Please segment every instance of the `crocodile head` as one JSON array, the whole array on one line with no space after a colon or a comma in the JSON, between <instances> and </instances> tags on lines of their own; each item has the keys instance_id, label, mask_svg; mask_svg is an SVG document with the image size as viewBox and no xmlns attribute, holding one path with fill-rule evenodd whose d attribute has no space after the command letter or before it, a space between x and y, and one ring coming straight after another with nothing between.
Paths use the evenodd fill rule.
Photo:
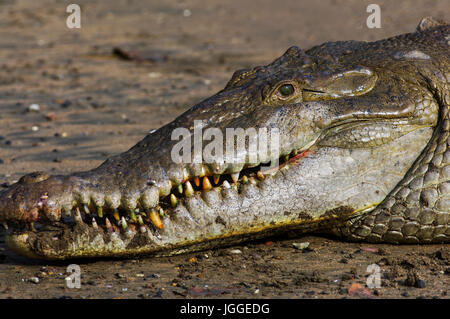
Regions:
<instances>
[{"instance_id":1,"label":"crocodile head","mask_svg":"<svg viewBox=\"0 0 450 319\"><path fill-rule=\"evenodd\" d=\"M110 158L97 168L65 176L52 176L39 172L27 175L0 194L0 220L7 228L7 243L12 249L30 257L56 259L103 256L124 256L140 254L173 254L195 249L209 248L286 231L323 231L348 219L371 210L379 204L405 175L430 140L439 118L439 106L424 70L433 65L433 52L428 52L421 41L413 42L416 33L405 36L375 43L351 42L328 43L305 52L294 46L271 64L236 72L223 90L194 106L170 123L149 134L128 151Z\"/></svg>"}]
</instances>

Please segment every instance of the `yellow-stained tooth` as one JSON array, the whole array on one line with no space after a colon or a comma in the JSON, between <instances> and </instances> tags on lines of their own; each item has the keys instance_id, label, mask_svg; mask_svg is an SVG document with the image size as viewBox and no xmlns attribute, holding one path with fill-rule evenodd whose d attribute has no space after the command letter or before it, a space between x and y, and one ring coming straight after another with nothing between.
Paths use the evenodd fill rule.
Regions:
<instances>
[{"instance_id":1,"label":"yellow-stained tooth","mask_svg":"<svg viewBox=\"0 0 450 319\"><path fill-rule=\"evenodd\" d=\"M98 217L102 218L103 216L103 211L102 207L98 206L100 207L97 207L97 213Z\"/></svg>"},{"instance_id":2,"label":"yellow-stained tooth","mask_svg":"<svg viewBox=\"0 0 450 319\"><path fill-rule=\"evenodd\" d=\"M198 187L200 186L200 181L199 177L195 177L193 180L195 185Z\"/></svg>"},{"instance_id":3,"label":"yellow-stained tooth","mask_svg":"<svg viewBox=\"0 0 450 319\"><path fill-rule=\"evenodd\" d=\"M248 182L248 177L245 175L243 175L242 178L242 183L247 184Z\"/></svg>"},{"instance_id":4,"label":"yellow-stained tooth","mask_svg":"<svg viewBox=\"0 0 450 319\"><path fill-rule=\"evenodd\" d=\"M220 175L214 175L213 178L214 184L218 184L220 179Z\"/></svg>"},{"instance_id":5,"label":"yellow-stained tooth","mask_svg":"<svg viewBox=\"0 0 450 319\"><path fill-rule=\"evenodd\" d=\"M183 194L183 185L181 184L180 183L177 187L177 189L179 193L179 194Z\"/></svg>"},{"instance_id":6,"label":"yellow-stained tooth","mask_svg":"<svg viewBox=\"0 0 450 319\"><path fill-rule=\"evenodd\" d=\"M114 217L116 221L119 221L120 220L120 216L119 213L117 209L114 209L113 216Z\"/></svg>"},{"instance_id":7,"label":"yellow-stained tooth","mask_svg":"<svg viewBox=\"0 0 450 319\"><path fill-rule=\"evenodd\" d=\"M194 194L194 190L190 182L188 180L185 184L185 193L186 197L189 197L193 195Z\"/></svg>"},{"instance_id":8,"label":"yellow-stained tooth","mask_svg":"<svg viewBox=\"0 0 450 319\"><path fill-rule=\"evenodd\" d=\"M176 207L178 203L178 200L174 194L171 194L170 196L170 200L172 207Z\"/></svg>"},{"instance_id":9,"label":"yellow-stained tooth","mask_svg":"<svg viewBox=\"0 0 450 319\"><path fill-rule=\"evenodd\" d=\"M123 229L126 229L127 227L128 226L126 221L124 217L123 218L123 215L120 223Z\"/></svg>"},{"instance_id":10,"label":"yellow-stained tooth","mask_svg":"<svg viewBox=\"0 0 450 319\"><path fill-rule=\"evenodd\" d=\"M158 229L162 229L163 227L163 225L161 220L160 215L156 210L151 210L151 211L149 215L150 220L154 226L158 228Z\"/></svg>"},{"instance_id":11,"label":"yellow-stained tooth","mask_svg":"<svg viewBox=\"0 0 450 319\"><path fill-rule=\"evenodd\" d=\"M202 184L202 189L205 191L212 189L212 186L207 176L204 176Z\"/></svg>"},{"instance_id":12,"label":"yellow-stained tooth","mask_svg":"<svg viewBox=\"0 0 450 319\"><path fill-rule=\"evenodd\" d=\"M95 218L92 218L92 226L94 229L98 229L98 226L96 222Z\"/></svg>"},{"instance_id":13,"label":"yellow-stained tooth","mask_svg":"<svg viewBox=\"0 0 450 319\"><path fill-rule=\"evenodd\" d=\"M130 211L129 214L129 216L133 222L136 222L137 220L137 218L134 212L132 211Z\"/></svg>"},{"instance_id":14,"label":"yellow-stained tooth","mask_svg":"<svg viewBox=\"0 0 450 319\"><path fill-rule=\"evenodd\" d=\"M258 171L256 175L259 180L263 180L265 178L264 174L260 171Z\"/></svg>"}]
</instances>

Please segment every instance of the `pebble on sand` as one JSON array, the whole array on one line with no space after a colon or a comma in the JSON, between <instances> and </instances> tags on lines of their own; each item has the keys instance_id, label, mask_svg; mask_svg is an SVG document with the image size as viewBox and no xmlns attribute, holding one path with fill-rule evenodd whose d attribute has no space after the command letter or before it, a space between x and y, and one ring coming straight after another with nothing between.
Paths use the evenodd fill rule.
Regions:
<instances>
[{"instance_id":1,"label":"pebble on sand","mask_svg":"<svg viewBox=\"0 0 450 319\"><path fill-rule=\"evenodd\" d=\"M308 242L304 242L300 243L294 243L292 244L294 248L298 249L299 250L303 250L309 247L310 243Z\"/></svg>"},{"instance_id":2,"label":"pebble on sand","mask_svg":"<svg viewBox=\"0 0 450 319\"><path fill-rule=\"evenodd\" d=\"M37 104L32 104L28 106L27 111L30 112L39 112L40 110L40 106Z\"/></svg>"}]
</instances>

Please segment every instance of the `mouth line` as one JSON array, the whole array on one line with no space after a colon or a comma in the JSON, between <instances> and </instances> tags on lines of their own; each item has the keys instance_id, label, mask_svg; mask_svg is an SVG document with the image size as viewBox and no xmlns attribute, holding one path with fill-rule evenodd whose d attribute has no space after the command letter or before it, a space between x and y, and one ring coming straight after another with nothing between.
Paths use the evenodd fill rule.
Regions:
<instances>
[{"instance_id":1,"label":"mouth line","mask_svg":"<svg viewBox=\"0 0 450 319\"><path fill-rule=\"evenodd\" d=\"M134 233L150 231L157 236L163 227L163 220L172 210L192 196L199 196L205 192L233 188L240 194L244 185L249 184L256 185L270 175L274 175L278 171L297 165L302 158L314 153L313 147L317 141L316 139L293 151L280 157L277 166L267 167L263 164L251 167L245 167L240 171L233 173L216 175L208 174L201 177L191 177L172 187L169 195L160 198L158 206L146 211L140 205L133 211L126 210L121 207L115 208L95 206L92 202L87 205L76 205L71 210L61 212L61 218L57 221L51 221L45 218L40 208L37 220L31 221L4 221L0 223L6 230L7 234L20 234L28 232L38 233L53 227L60 229L73 227L77 224L83 224L101 232L120 234L124 232L130 232Z\"/></svg>"}]
</instances>

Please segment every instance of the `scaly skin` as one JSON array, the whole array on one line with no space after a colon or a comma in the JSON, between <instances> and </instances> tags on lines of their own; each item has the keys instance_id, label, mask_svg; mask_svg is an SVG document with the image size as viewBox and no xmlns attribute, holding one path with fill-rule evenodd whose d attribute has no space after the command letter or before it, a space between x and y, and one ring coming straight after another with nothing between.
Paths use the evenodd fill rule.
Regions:
<instances>
[{"instance_id":1,"label":"scaly skin","mask_svg":"<svg viewBox=\"0 0 450 319\"><path fill-rule=\"evenodd\" d=\"M305 52L295 47L269 65L236 72L224 90L196 105L167 125L148 135L131 149L106 161L96 169L67 176L51 176L39 172L28 175L0 194L0 222L8 227L7 242L10 248L32 258L64 259L77 257L128 256L139 254L166 255L236 243L288 231L299 233L312 232L332 233L348 240L396 243L446 243L450 242L449 216L450 206L449 93L450 71L450 25L425 17L416 32L370 43L353 41L326 43ZM216 128L225 134L227 128L267 128L270 134L280 129L280 154L270 153L266 158L258 151L261 163L282 156L279 168L260 175L257 163L200 163L174 162L170 154L179 141L170 139L174 129L184 127L193 133L195 120L204 120L203 133L208 128Z\"/></svg>"}]
</instances>

